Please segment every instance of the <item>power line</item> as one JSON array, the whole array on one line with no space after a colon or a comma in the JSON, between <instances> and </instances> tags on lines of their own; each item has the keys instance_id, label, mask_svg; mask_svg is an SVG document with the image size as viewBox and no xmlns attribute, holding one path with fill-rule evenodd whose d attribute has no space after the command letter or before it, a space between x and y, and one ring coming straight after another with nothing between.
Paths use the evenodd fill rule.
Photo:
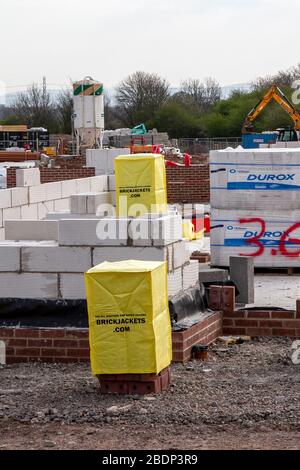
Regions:
<instances>
[{"instance_id":1,"label":"power line","mask_svg":"<svg viewBox=\"0 0 300 470\"><path fill-rule=\"evenodd\" d=\"M16 88L18 89L23 88L27 88L33 85L32 84L31 82L30 84L22 85L7 85L5 84L3 88ZM62 84L63 83L57 84L51 83L47 83L47 87L64 87L69 85L66 83ZM72 84L70 83L69 83L70 86ZM2 83L4 83L3 81ZM33 83L35 83L34 81ZM42 84L41 85L42 87Z\"/></svg>"}]
</instances>

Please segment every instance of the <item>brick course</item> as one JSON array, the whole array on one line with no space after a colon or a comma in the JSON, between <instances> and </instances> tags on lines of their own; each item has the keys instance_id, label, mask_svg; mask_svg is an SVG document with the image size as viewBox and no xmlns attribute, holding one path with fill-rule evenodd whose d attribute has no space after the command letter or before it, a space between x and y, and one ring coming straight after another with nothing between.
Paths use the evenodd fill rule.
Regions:
<instances>
[{"instance_id":1,"label":"brick course","mask_svg":"<svg viewBox=\"0 0 300 470\"><path fill-rule=\"evenodd\" d=\"M69 362L85 362L89 361L89 352L88 329L38 328L30 328L0 327L0 339L6 343L7 363L28 362L45 362L62 363ZM185 331L179 332L173 332L173 362L186 362L190 359L192 346L199 344L207 345L214 341L221 333L221 314L217 312L204 321Z\"/></svg>"},{"instance_id":2,"label":"brick course","mask_svg":"<svg viewBox=\"0 0 300 470\"><path fill-rule=\"evenodd\" d=\"M71 168L60 168L40 168L41 183L46 183L83 178L94 177L95 175L95 168L82 167L78 168L77 167ZM7 168L7 188L11 188L16 186L16 168Z\"/></svg>"},{"instance_id":3,"label":"brick course","mask_svg":"<svg viewBox=\"0 0 300 470\"><path fill-rule=\"evenodd\" d=\"M196 345L209 345L222 335L273 336L285 336L293 338L300 338L300 304L298 300L296 311L263 310L259 311L247 310L236 310L225 305L225 312L217 311L201 322L186 330L172 333L173 349L173 362L187 363L190 359L192 347ZM34 328L0 327L0 340L5 341L6 347L7 363L33 362L62 363L89 362L89 352L88 329L62 328ZM228 290L230 299L232 296L232 287L211 286L213 291L217 289ZM228 297L223 292L219 297L221 303ZM210 307L216 310L215 299L211 299L214 305Z\"/></svg>"},{"instance_id":4,"label":"brick course","mask_svg":"<svg viewBox=\"0 0 300 470\"><path fill-rule=\"evenodd\" d=\"M222 327L224 335L270 336L285 336L293 338L300 338L300 301L296 302L296 311L264 310L260 311L246 310L235 310L235 299L234 294L235 288L231 286L224 287L220 286L211 286L209 298L210 302L210 308L213 310L221 310L223 313L223 322Z\"/></svg>"},{"instance_id":5,"label":"brick course","mask_svg":"<svg viewBox=\"0 0 300 470\"><path fill-rule=\"evenodd\" d=\"M193 204L197 203L201 204L210 202L210 173L208 163L188 167L166 167L167 177L168 201L170 203L188 203Z\"/></svg>"}]
</instances>

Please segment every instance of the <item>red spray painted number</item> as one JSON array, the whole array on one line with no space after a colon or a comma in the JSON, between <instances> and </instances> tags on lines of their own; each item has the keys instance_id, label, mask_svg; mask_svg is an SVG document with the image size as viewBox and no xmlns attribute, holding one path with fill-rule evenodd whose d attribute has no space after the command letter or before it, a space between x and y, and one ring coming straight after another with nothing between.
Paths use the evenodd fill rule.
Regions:
<instances>
[{"instance_id":1,"label":"red spray painted number","mask_svg":"<svg viewBox=\"0 0 300 470\"><path fill-rule=\"evenodd\" d=\"M289 251L286 246L287 243L300 246L300 238L290 238L290 235L296 230L300 228L300 222L297 222L285 231L282 235L279 241L278 251L274 249L270 251L272 256L276 256L278 252L283 256L291 258L296 258L300 256L300 249L295 251ZM243 224L256 223L260 225L261 229L259 233L255 236L246 240L249 245L256 245L258 248L258 250L251 254L240 254L240 256L246 256L257 257L263 255L265 251L265 247L263 242L259 239L263 237L266 232L266 223L264 219L258 218L246 218L244 219L240 219L238 223Z\"/></svg>"},{"instance_id":2,"label":"red spray painted number","mask_svg":"<svg viewBox=\"0 0 300 470\"><path fill-rule=\"evenodd\" d=\"M296 251L289 252L286 248L286 244L287 240L290 244L300 245L300 240L296 238L289 238L291 233L297 229L300 228L300 222L298 222L291 226L282 236L279 243L279 249L282 255L288 257L299 257L300 253L300 249Z\"/></svg>"},{"instance_id":3,"label":"red spray painted number","mask_svg":"<svg viewBox=\"0 0 300 470\"><path fill-rule=\"evenodd\" d=\"M240 219L240 224L257 223L262 226L261 227L261 231L254 237L247 239L247 243L252 245L256 245L259 249L254 253L246 255L247 254L240 254L240 256L248 256L255 257L263 255L264 251L264 246L262 242L260 240L264 235L266 231L266 223L263 219L259 218L251 218L247 219Z\"/></svg>"}]
</instances>

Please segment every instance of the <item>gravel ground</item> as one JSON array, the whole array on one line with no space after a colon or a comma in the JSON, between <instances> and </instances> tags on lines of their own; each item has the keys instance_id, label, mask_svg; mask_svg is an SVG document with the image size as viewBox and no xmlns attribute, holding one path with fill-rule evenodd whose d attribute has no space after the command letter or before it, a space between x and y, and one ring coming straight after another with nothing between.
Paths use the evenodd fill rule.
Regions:
<instances>
[{"instance_id":1,"label":"gravel ground","mask_svg":"<svg viewBox=\"0 0 300 470\"><path fill-rule=\"evenodd\" d=\"M89 365L51 365L41 364L13 365L0 368L0 427L2 431L0 437L0 448L136 448L141 445L145 448L300 448L300 367L291 363L291 339L258 339L248 343L226 347L220 343L212 346L208 362L192 362L187 365L172 365L173 384L169 391L157 396L137 397L100 395L98 382L91 374Z\"/></svg>"},{"instance_id":2,"label":"gravel ground","mask_svg":"<svg viewBox=\"0 0 300 470\"><path fill-rule=\"evenodd\" d=\"M295 298L296 299L300 298L300 288L299 275L288 276L284 275L261 275L255 274L255 307L278 307L289 310L295 310L296 306Z\"/></svg>"}]
</instances>

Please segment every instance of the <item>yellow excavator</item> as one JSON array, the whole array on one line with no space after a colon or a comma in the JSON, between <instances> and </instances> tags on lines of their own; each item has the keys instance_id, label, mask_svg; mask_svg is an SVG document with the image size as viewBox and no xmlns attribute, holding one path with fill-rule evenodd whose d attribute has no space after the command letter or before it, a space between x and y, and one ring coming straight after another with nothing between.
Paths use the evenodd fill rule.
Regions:
<instances>
[{"instance_id":1,"label":"yellow excavator","mask_svg":"<svg viewBox=\"0 0 300 470\"><path fill-rule=\"evenodd\" d=\"M275 85L273 85L270 90L266 93L262 99L248 114L243 125L242 134L249 134L254 133L254 128L253 123L254 121L262 111L271 101L273 99L288 113L294 122L294 129L285 129L281 128L276 130L278 134L278 141L300 141L300 113L296 110L294 106L291 102L280 89Z\"/></svg>"}]
</instances>

